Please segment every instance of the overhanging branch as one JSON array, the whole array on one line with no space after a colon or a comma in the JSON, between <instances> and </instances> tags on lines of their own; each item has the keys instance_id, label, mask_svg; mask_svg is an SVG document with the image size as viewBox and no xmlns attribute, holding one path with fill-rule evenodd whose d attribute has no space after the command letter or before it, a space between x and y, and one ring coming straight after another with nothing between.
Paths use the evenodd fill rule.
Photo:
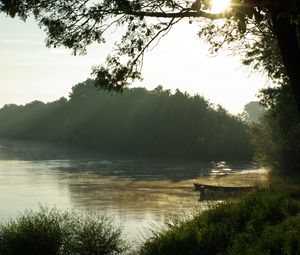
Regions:
<instances>
[{"instance_id":1,"label":"overhanging branch","mask_svg":"<svg viewBox=\"0 0 300 255\"><path fill-rule=\"evenodd\" d=\"M199 17L210 19L222 19L228 17L229 12L218 13L218 14L206 12L204 11L194 11L190 9L186 9L188 10L183 10L179 12L174 12L170 13L166 12L155 12L135 11L126 11L126 14L141 17L148 17L167 18L201 18Z\"/></svg>"}]
</instances>

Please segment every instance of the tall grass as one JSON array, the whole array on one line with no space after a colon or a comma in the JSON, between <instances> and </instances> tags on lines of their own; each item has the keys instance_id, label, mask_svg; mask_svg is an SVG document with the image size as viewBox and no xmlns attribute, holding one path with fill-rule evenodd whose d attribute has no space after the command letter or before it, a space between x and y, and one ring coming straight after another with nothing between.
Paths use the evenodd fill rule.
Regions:
<instances>
[{"instance_id":1,"label":"tall grass","mask_svg":"<svg viewBox=\"0 0 300 255\"><path fill-rule=\"evenodd\" d=\"M199 254L203 255L222 254L234 255L243 254L292 254L300 254L300 204L299 197L300 193L299 189L290 189L290 190L279 188L265 188L248 195L237 202L230 202L218 205L214 208L198 215L182 224L169 225L168 229L157 233L145 242L138 252L138 254L145 255L175 255L179 254L190 255Z\"/></svg>"},{"instance_id":2,"label":"tall grass","mask_svg":"<svg viewBox=\"0 0 300 255\"><path fill-rule=\"evenodd\" d=\"M99 216L95 215L89 216L85 216L72 212L61 212L56 209L41 208L36 212L28 210L22 215L13 220L0 224L0 255L104 255L119 254L123 252L128 248L123 239L121 233L121 228L113 225L111 219L105 216Z\"/></svg>"}]
</instances>

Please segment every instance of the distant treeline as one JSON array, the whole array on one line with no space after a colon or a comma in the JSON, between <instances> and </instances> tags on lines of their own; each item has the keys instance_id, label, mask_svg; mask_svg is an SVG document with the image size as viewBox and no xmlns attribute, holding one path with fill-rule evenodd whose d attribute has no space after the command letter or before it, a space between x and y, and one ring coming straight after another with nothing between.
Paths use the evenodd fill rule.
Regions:
<instances>
[{"instance_id":1,"label":"distant treeline","mask_svg":"<svg viewBox=\"0 0 300 255\"><path fill-rule=\"evenodd\" d=\"M96 91L92 80L88 80L73 87L69 99L63 98L47 104L39 101L35 101L23 106L19 106L12 104L4 106L0 111L0 138L8 138L27 139L82 146L96 149L109 153L121 153L139 156L162 157L205 160L240 160L252 158L252 148L246 126L238 117L230 115L222 108L215 109L202 96L191 96L178 90L172 95L169 90L163 90L161 85L152 91L148 91L144 88L137 88L127 89L121 94L110 94L104 91Z\"/></svg>"}]
</instances>

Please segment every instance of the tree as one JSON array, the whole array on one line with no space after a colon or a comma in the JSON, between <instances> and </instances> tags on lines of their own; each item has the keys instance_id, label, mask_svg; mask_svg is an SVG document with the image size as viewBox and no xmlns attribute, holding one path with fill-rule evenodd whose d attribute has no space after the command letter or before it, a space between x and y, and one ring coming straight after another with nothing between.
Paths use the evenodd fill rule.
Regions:
<instances>
[{"instance_id":1,"label":"tree","mask_svg":"<svg viewBox=\"0 0 300 255\"><path fill-rule=\"evenodd\" d=\"M252 122L259 123L261 119L266 111L266 109L257 101L251 101L244 106L244 110L242 114L241 115L242 119L247 122L250 123Z\"/></svg>"},{"instance_id":2,"label":"tree","mask_svg":"<svg viewBox=\"0 0 300 255\"><path fill-rule=\"evenodd\" d=\"M262 98L261 103L267 110L260 122L252 125L252 134L256 149L256 158L261 162L272 167L273 173L294 178L295 176L299 177L300 169L300 146L299 142L300 138L300 121L297 112L297 107L290 88L287 83L280 87L264 89L261 93Z\"/></svg>"},{"instance_id":3,"label":"tree","mask_svg":"<svg viewBox=\"0 0 300 255\"><path fill-rule=\"evenodd\" d=\"M95 41L101 43L105 43L105 32L113 26L124 26L126 30L121 40L117 45L117 54L108 57L105 64L94 68L93 73L96 78L98 87L110 90L121 90L135 79L141 79L141 69L144 52L149 46L163 36L178 22L185 18L190 19L190 22L200 20L223 20L222 25L205 24L200 32L212 43L212 48L216 50L225 43L236 43L237 50L244 50L246 64L254 63L255 67L261 66L278 79L282 79L286 77L278 77L278 70L282 66L291 86L293 93L300 109L300 95L299 91L300 81L300 51L299 46L300 4L299 0L233 0L230 9L218 14L210 12L210 0L185 1L181 0L105 0L98 1L84 0L0 0L0 11L4 12L13 17L18 16L25 20L29 15L33 14L39 23L47 32L47 46L57 47L62 45L74 50L74 54L85 53L86 46ZM274 54L281 64L277 67L269 65L267 60ZM223 41L215 42L214 32L218 32L218 36L223 35ZM278 51L270 52L272 44L276 44ZM260 51L264 47L270 51Z\"/></svg>"},{"instance_id":4,"label":"tree","mask_svg":"<svg viewBox=\"0 0 300 255\"><path fill-rule=\"evenodd\" d=\"M111 96L105 91L96 92L92 79L73 86L69 101L64 98L50 103L45 104L34 102L21 106L6 106L0 109L0 137L23 139L62 143L95 149L108 153L118 153L139 156L180 159L210 160L247 160L252 156L253 150L246 125L237 117L229 115L223 108L215 109L202 96L191 96L178 90L173 94L159 86L151 91L141 88L124 89L124 93Z\"/></svg>"}]
</instances>

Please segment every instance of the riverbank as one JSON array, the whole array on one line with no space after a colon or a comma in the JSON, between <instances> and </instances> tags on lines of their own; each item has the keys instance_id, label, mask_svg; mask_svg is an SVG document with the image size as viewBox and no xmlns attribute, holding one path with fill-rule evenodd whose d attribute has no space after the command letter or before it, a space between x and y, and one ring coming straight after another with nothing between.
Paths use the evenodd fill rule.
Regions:
<instances>
[{"instance_id":1,"label":"riverbank","mask_svg":"<svg viewBox=\"0 0 300 255\"><path fill-rule=\"evenodd\" d=\"M146 241L137 253L141 255L172 255L183 254L187 255L200 254L286 254L300 254L300 189L298 185L277 184L263 188L244 197L239 200L215 204L213 208L195 216L192 219L168 225L164 231L155 233L152 238Z\"/></svg>"}]
</instances>

